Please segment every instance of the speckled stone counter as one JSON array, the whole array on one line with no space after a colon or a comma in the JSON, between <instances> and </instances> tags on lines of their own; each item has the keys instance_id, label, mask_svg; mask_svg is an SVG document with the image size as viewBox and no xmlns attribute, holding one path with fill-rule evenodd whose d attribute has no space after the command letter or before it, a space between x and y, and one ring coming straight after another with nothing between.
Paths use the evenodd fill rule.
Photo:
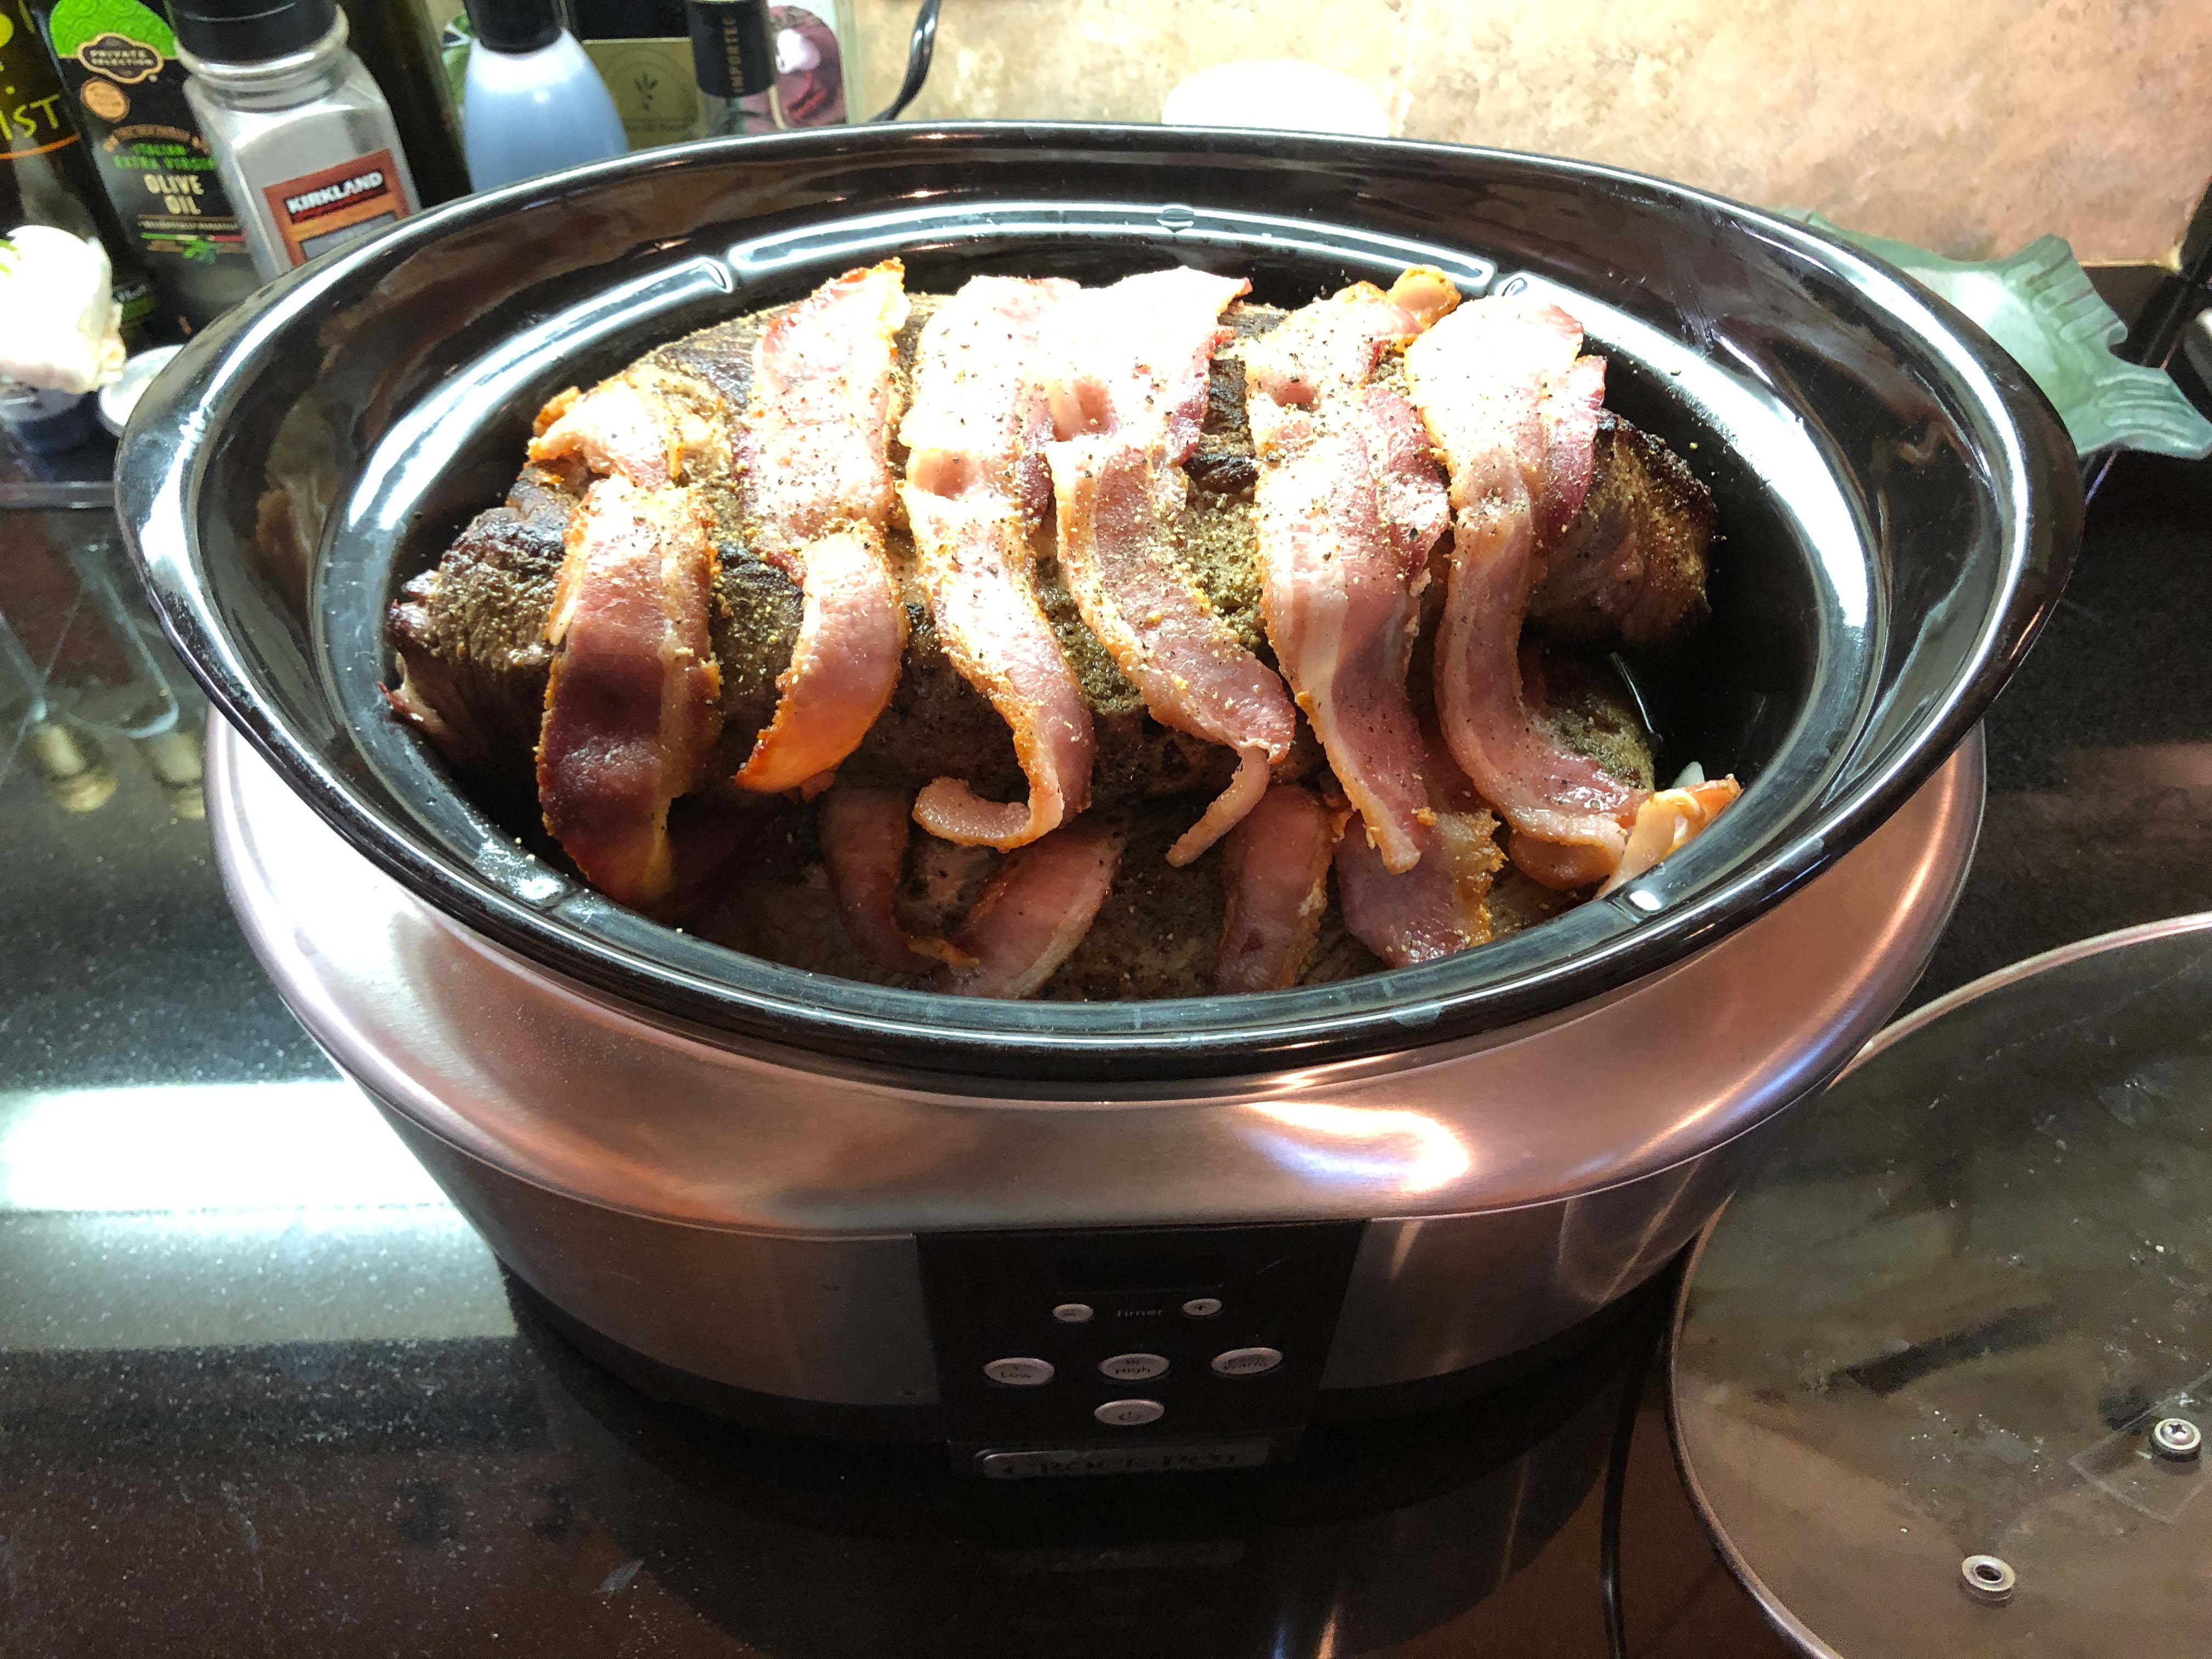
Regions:
<instances>
[{"instance_id":1,"label":"speckled stone counter","mask_svg":"<svg viewBox=\"0 0 2212 1659\"><path fill-rule=\"evenodd\" d=\"M489 1254L284 1013L228 919L185 764L203 714L134 604L103 601L99 573L122 573L101 514L0 515L0 609L44 690L0 678L0 1652L48 1659L116 1655L942 1655L1602 1656L1607 1469L1620 1473L1620 1577L1629 1653L1753 1658L1784 1651L1711 1553L1679 1487L1647 1374L1656 1297L1597 1351L1505 1396L1455 1412L1315 1439L1300 1464L1261 1474L1008 1492L951 1481L930 1458L768 1439L647 1402L584 1362L510 1289ZM2136 921L2212 906L2212 599L2204 582L2212 468L2127 460L2100 494L2080 574L2042 643L1990 719L1991 799L1981 857L1923 996L2036 951Z\"/></svg>"}]
</instances>

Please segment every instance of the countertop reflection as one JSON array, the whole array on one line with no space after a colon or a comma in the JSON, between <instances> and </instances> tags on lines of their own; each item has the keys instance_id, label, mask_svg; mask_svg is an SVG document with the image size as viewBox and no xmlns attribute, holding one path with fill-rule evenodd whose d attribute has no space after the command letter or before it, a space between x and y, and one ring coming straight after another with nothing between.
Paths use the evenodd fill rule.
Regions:
<instances>
[{"instance_id":1,"label":"countertop reflection","mask_svg":"<svg viewBox=\"0 0 2212 1659\"><path fill-rule=\"evenodd\" d=\"M1649 1375L1652 1301L1585 1358L1479 1407L1323 1437L1289 1470L1010 1492L951 1481L927 1456L848 1451L744 1434L631 1394L568 1347L281 1007L230 921L198 809L193 753L205 714L138 605L104 514L0 513L0 1258L10 1294L0 1300L0 1651L33 1656L465 1653L835 1656L1003 1652L1603 1656L1600 1583L1608 1470L1620 1462L1620 1584L1631 1654L1762 1656L1784 1652L1707 1546L1678 1486ZM1980 860L1922 997L2048 946L2212 902L2212 597L2200 580L2212 488L2206 468L2129 459L2105 483L2074 589L1990 724L1992 795Z\"/></svg>"}]
</instances>

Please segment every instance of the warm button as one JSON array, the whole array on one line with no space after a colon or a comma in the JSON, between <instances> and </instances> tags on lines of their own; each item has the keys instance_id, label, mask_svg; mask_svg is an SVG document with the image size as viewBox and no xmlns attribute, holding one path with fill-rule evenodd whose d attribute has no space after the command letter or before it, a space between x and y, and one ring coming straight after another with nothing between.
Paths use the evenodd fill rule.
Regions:
<instances>
[{"instance_id":1,"label":"warm button","mask_svg":"<svg viewBox=\"0 0 2212 1659\"><path fill-rule=\"evenodd\" d=\"M1108 1401L1095 1408L1093 1414L1097 1422L1108 1426L1140 1426L1156 1422L1164 1415L1164 1407L1159 1402L1150 1399L1133 1398Z\"/></svg>"},{"instance_id":2,"label":"warm button","mask_svg":"<svg viewBox=\"0 0 2212 1659\"><path fill-rule=\"evenodd\" d=\"M1054 1367L1048 1361L1036 1358L1015 1357L995 1359L986 1364L982 1369L987 1379L1010 1387L1035 1387L1048 1382L1054 1374Z\"/></svg>"},{"instance_id":3,"label":"warm button","mask_svg":"<svg viewBox=\"0 0 2212 1659\"><path fill-rule=\"evenodd\" d=\"M1272 1371L1281 1364L1284 1357L1280 1352L1271 1347L1252 1346L1226 1351L1215 1356L1210 1364L1216 1374L1234 1377L1252 1376Z\"/></svg>"},{"instance_id":4,"label":"warm button","mask_svg":"<svg viewBox=\"0 0 2212 1659\"><path fill-rule=\"evenodd\" d=\"M1170 1368L1170 1361L1164 1356L1146 1352L1128 1352L1111 1357L1101 1362L1097 1368L1102 1375L1112 1380L1126 1382L1150 1380L1165 1374Z\"/></svg>"}]
</instances>

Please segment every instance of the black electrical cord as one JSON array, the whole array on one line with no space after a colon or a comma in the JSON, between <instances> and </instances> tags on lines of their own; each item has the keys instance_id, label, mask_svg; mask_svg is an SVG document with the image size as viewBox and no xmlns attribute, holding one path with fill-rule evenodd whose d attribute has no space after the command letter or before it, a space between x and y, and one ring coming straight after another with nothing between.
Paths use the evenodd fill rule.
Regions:
<instances>
[{"instance_id":1,"label":"black electrical cord","mask_svg":"<svg viewBox=\"0 0 2212 1659\"><path fill-rule=\"evenodd\" d=\"M871 119L875 122L888 122L897 118L921 92L932 64L941 0L923 0L912 31L906 76L892 102Z\"/></svg>"},{"instance_id":2,"label":"black electrical cord","mask_svg":"<svg viewBox=\"0 0 2212 1659\"><path fill-rule=\"evenodd\" d=\"M2165 284L2137 325L2137 344L2128 355L2136 362L2153 368L2164 368L2179 343L2183 333L2204 302L2205 289L2212 286L2212 238L2209 238L2173 282ZM2094 497L2119 452L2107 449L2082 459L2085 496Z\"/></svg>"},{"instance_id":3,"label":"black electrical cord","mask_svg":"<svg viewBox=\"0 0 2212 1659\"><path fill-rule=\"evenodd\" d=\"M1680 1274L1680 1265L1661 1277L1668 1288L1663 1294L1654 1291L1656 1309L1649 1316L1650 1332L1640 1357L1631 1364L1626 1379L1609 1451L1601 1518L1599 1583L1601 1612L1608 1659L1628 1659L1620 1572L1621 1534L1628 1462L1647 1378L1664 1360L1668 1321Z\"/></svg>"}]
</instances>

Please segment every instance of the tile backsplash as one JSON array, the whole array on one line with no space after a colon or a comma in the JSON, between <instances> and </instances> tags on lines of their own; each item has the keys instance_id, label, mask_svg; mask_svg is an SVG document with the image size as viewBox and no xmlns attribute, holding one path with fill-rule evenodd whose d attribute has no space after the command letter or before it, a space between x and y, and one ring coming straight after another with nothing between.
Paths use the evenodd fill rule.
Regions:
<instances>
[{"instance_id":1,"label":"tile backsplash","mask_svg":"<svg viewBox=\"0 0 2212 1659\"><path fill-rule=\"evenodd\" d=\"M945 0L933 72L908 116L1151 120L1174 84L1196 70L1236 58L1301 58L1352 74L1375 93L1399 136L1498 145L1633 167L1761 204L1817 207L1839 222L1972 258L2006 252L2047 230L2068 236L2085 262L2166 258L2212 172L2212 6L2204 0ZM887 103L902 74L915 0L856 0L864 51L862 108Z\"/></svg>"}]
</instances>

